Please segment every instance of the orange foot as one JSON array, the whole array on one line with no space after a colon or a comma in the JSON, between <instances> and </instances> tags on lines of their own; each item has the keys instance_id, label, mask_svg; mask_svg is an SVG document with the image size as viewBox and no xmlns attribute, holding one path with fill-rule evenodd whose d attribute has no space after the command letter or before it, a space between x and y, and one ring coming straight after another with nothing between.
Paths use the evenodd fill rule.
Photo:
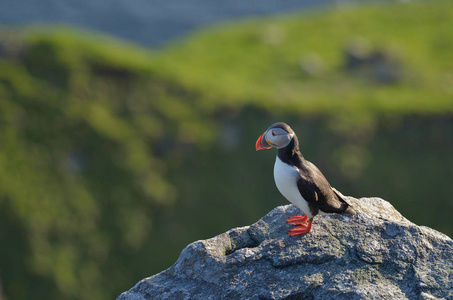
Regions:
<instances>
[{"instance_id":1,"label":"orange foot","mask_svg":"<svg viewBox=\"0 0 453 300\"><path fill-rule=\"evenodd\" d=\"M304 224L297 223L299 224L294 224L296 227L288 231L289 236L293 236L305 234L309 232L311 230L313 219L309 219L308 222L308 224L302 223ZM302 218L304 217L299 217ZM294 223L290 223L292 224Z\"/></svg>"}]
</instances>

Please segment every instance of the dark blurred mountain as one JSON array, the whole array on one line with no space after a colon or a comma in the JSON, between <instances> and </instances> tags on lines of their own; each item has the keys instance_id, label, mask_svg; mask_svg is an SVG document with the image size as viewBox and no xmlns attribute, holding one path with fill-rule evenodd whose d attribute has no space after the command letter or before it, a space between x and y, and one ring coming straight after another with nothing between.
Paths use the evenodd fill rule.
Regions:
<instances>
[{"instance_id":1,"label":"dark blurred mountain","mask_svg":"<svg viewBox=\"0 0 453 300\"><path fill-rule=\"evenodd\" d=\"M155 46L165 41L185 34L197 28L225 20L243 18L253 16L261 16L291 12L295 10L301 10L334 2L336 0L308 0L304 1L292 0L279 1L275 0L247 1L238 0L222 1L196 0L175 0L171 1L161 0L148 1L144 0L129 1L125 0L70 1L48 0L39 1L33 0L1 0L0 24L13 25L27 25L55 23L62 23L104 32L122 38L150 46Z\"/></svg>"}]
</instances>

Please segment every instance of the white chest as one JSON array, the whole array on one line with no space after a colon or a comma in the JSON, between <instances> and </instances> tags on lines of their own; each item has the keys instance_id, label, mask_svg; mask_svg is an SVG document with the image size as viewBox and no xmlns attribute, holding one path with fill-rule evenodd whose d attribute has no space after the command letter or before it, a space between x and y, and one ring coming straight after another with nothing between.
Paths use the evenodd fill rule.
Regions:
<instances>
[{"instance_id":1,"label":"white chest","mask_svg":"<svg viewBox=\"0 0 453 300\"><path fill-rule=\"evenodd\" d=\"M276 161L274 167L274 179L277 187L280 192L288 201L292 203L298 207L310 218L312 217L307 201L302 197L297 187L297 181L300 177L298 170L283 162L277 156Z\"/></svg>"}]
</instances>

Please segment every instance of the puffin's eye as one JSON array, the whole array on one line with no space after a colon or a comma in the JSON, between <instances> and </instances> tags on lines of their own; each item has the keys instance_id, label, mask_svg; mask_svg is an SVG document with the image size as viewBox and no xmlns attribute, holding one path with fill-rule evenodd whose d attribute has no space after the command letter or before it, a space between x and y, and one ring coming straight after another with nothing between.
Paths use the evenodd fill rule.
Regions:
<instances>
[{"instance_id":1,"label":"puffin's eye","mask_svg":"<svg viewBox=\"0 0 453 300\"><path fill-rule=\"evenodd\" d=\"M275 131L271 131L272 136L276 136L277 135L273 132Z\"/></svg>"}]
</instances>

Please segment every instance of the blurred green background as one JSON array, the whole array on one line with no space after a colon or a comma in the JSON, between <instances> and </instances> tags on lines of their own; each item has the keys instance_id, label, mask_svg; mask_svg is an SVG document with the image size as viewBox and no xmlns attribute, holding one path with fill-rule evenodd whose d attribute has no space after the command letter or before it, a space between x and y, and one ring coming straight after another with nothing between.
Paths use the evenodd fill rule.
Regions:
<instances>
[{"instance_id":1,"label":"blurred green background","mask_svg":"<svg viewBox=\"0 0 453 300\"><path fill-rule=\"evenodd\" d=\"M200 31L159 50L150 50L105 36L68 28L15 29L0 27L0 280L1 299L113 299L141 279L168 268L188 243L214 236L231 228L252 224L276 206L287 204L275 187L272 174L275 151L255 152L256 138L273 122L286 121L300 137L302 153L322 170L331 183L343 193L354 197L379 196L390 202L409 220L453 236L453 183L453 2L440 0L327 7L313 12L222 24Z\"/></svg>"}]
</instances>

